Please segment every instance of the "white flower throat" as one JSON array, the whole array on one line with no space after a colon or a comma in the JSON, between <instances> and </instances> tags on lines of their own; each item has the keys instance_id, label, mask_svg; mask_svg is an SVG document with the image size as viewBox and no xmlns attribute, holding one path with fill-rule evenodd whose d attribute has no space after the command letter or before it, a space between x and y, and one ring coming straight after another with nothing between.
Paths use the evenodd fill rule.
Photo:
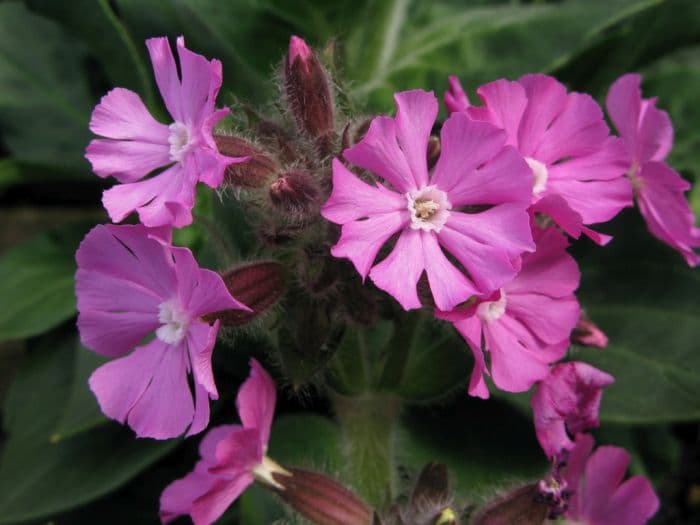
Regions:
<instances>
[{"instance_id":1,"label":"white flower throat","mask_svg":"<svg viewBox=\"0 0 700 525\"><path fill-rule=\"evenodd\" d=\"M447 198L447 194L434 186L427 186L421 189L406 193L407 203L407 208L410 213L411 223L410 225L412 229L439 232L442 228L450 215L451 204Z\"/></svg>"},{"instance_id":2,"label":"white flower throat","mask_svg":"<svg viewBox=\"0 0 700 525\"><path fill-rule=\"evenodd\" d=\"M191 134L188 126L180 122L175 122L169 126L170 133L168 139L170 146L170 159L175 162L181 162L186 153L188 152L191 146Z\"/></svg>"},{"instance_id":3,"label":"white flower throat","mask_svg":"<svg viewBox=\"0 0 700 525\"><path fill-rule=\"evenodd\" d=\"M159 312L158 319L162 324L156 331L156 336L162 341L169 344L177 344L186 336L191 320L191 318L176 299L172 299L159 305Z\"/></svg>"},{"instance_id":4,"label":"white flower throat","mask_svg":"<svg viewBox=\"0 0 700 525\"><path fill-rule=\"evenodd\" d=\"M533 175L533 194L538 195L546 190L548 178L548 170L545 164L530 157L525 157L525 160L532 171Z\"/></svg>"},{"instance_id":5,"label":"white flower throat","mask_svg":"<svg viewBox=\"0 0 700 525\"><path fill-rule=\"evenodd\" d=\"M496 301L487 301L482 303L477 306L477 316L484 321L490 322L498 319L505 313L507 304L505 291L501 288L500 293L500 298Z\"/></svg>"}]
</instances>

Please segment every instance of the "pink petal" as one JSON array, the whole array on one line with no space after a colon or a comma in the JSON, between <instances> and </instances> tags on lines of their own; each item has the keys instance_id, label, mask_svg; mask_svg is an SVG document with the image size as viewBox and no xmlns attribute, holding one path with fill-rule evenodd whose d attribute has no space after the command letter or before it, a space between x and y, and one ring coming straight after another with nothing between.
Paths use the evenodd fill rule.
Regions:
<instances>
[{"instance_id":1,"label":"pink petal","mask_svg":"<svg viewBox=\"0 0 700 525\"><path fill-rule=\"evenodd\" d=\"M276 402L276 390L274 381L265 370L254 358L250 360L251 372L249 378L244 382L239 391L236 402L240 418L245 428L255 428L259 433L259 438L264 452L266 450Z\"/></svg>"},{"instance_id":2,"label":"pink petal","mask_svg":"<svg viewBox=\"0 0 700 525\"><path fill-rule=\"evenodd\" d=\"M187 336L187 348L193 375L195 391L195 406L193 420L186 436L195 435L205 429L209 421L209 399L218 399L218 393L214 379L211 360L219 325L218 319L212 326L202 322L197 321L190 325Z\"/></svg>"},{"instance_id":3,"label":"pink petal","mask_svg":"<svg viewBox=\"0 0 700 525\"><path fill-rule=\"evenodd\" d=\"M87 348L99 354L109 357L116 357L121 356L129 352L142 341L144 337L159 327L158 312L142 313L125 311L120 313L85 309L80 311L77 324L80 334L81 343Z\"/></svg>"},{"instance_id":4,"label":"pink petal","mask_svg":"<svg viewBox=\"0 0 700 525\"><path fill-rule=\"evenodd\" d=\"M548 165L563 159L588 155L596 152L602 147L609 135L609 130L604 120L602 111L598 104L588 95L577 93L570 93L567 97L566 103L562 111L544 134L532 157Z\"/></svg>"},{"instance_id":5,"label":"pink petal","mask_svg":"<svg viewBox=\"0 0 700 525\"><path fill-rule=\"evenodd\" d=\"M207 493L195 500L190 514L195 525L209 525L215 522L253 481L253 476L247 473L241 473L229 480L219 480L214 485Z\"/></svg>"},{"instance_id":6,"label":"pink petal","mask_svg":"<svg viewBox=\"0 0 700 525\"><path fill-rule=\"evenodd\" d=\"M476 183L472 179L475 170L498 155L503 148L505 140L504 132L487 123L474 121L462 113L454 113L444 124L441 131L441 153L434 169L431 184L435 184L442 190L449 193L453 192L460 193L470 190Z\"/></svg>"},{"instance_id":7,"label":"pink petal","mask_svg":"<svg viewBox=\"0 0 700 525\"><path fill-rule=\"evenodd\" d=\"M584 499L583 496L583 475L587 461L594 447L594 440L592 436L588 434L578 434L575 439L575 443L569 454L564 471L563 469L564 478L572 492L569 499L569 508L566 514L567 517L575 519L582 515Z\"/></svg>"},{"instance_id":8,"label":"pink petal","mask_svg":"<svg viewBox=\"0 0 700 525\"><path fill-rule=\"evenodd\" d=\"M635 476L624 482L615 492L609 503L607 511L601 518L602 525L643 525L657 513L660 501L648 479L641 476Z\"/></svg>"},{"instance_id":9,"label":"pink petal","mask_svg":"<svg viewBox=\"0 0 700 525\"><path fill-rule=\"evenodd\" d=\"M528 101L528 105L522 118L518 135L519 150L522 155L528 157L533 157L533 153L539 145L546 131L555 119L564 109L567 99L566 89L562 84L552 77L540 74L531 74L521 78L519 82L525 90Z\"/></svg>"},{"instance_id":10,"label":"pink petal","mask_svg":"<svg viewBox=\"0 0 700 525\"><path fill-rule=\"evenodd\" d=\"M248 161L251 157L232 157L221 155L218 150L212 134L217 122L229 113L229 109L225 108L220 110L215 111L205 118L200 130L204 143L194 150L191 155L192 159L193 168L198 174L198 180L212 188L217 188L223 181L225 170L227 166Z\"/></svg>"},{"instance_id":11,"label":"pink petal","mask_svg":"<svg viewBox=\"0 0 700 525\"><path fill-rule=\"evenodd\" d=\"M520 123L528 103L524 88L518 83L501 79L478 87L477 92L483 103L483 107L471 107L467 110L470 117L474 119L489 122L506 132L507 138L507 144L517 147L518 143L518 131Z\"/></svg>"},{"instance_id":12,"label":"pink petal","mask_svg":"<svg viewBox=\"0 0 700 525\"><path fill-rule=\"evenodd\" d=\"M524 346L500 320L484 325L484 335L487 348L491 356L491 372L495 383L500 389L511 392L520 392L528 390L535 382L544 378L549 370L547 356L543 351L539 353Z\"/></svg>"},{"instance_id":13,"label":"pink petal","mask_svg":"<svg viewBox=\"0 0 700 525\"><path fill-rule=\"evenodd\" d=\"M89 232L83 240L76 254L78 268L84 271L92 271L118 279L132 282L139 286L133 289L151 290L152 295L168 299L176 290L176 281L172 258L167 247L148 236L148 230L141 225L98 225Z\"/></svg>"},{"instance_id":14,"label":"pink petal","mask_svg":"<svg viewBox=\"0 0 700 525\"><path fill-rule=\"evenodd\" d=\"M162 356L160 362L150 369L137 371L132 368L130 372L134 374L151 375L151 380L146 389L131 409L128 416L128 423L139 437L151 437L157 439L168 439L181 435L192 421L194 410L192 395L187 378L187 354L182 346L173 347L155 338L152 343L142 348L151 350L158 349Z\"/></svg>"},{"instance_id":15,"label":"pink petal","mask_svg":"<svg viewBox=\"0 0 700 525\"><path fill-rule=\"evenodd\" d=\"M508 315L519 320L523 324L540 340L548 345L554 345L564 340L568 340L571 332L577 324L580 314L580 308L578 302L573 294L567 297L552 298L541 293L520 293L509 295L507 309Z\"/></svg>"},{"instance_id":16,"label":"pink petal","mask_svg":"<svg viewBox=\"0 0 700 525\"><path fill-rule=\"evenodd\" d=\"M448 77L449 88L444 95L444 102L448 115L454 112L466 111L470 104L467 96L457 76L452 75Z\"/></svg>"},{"instance_id":17,"label":"pink petal","mask_svg":"<svg viewBox=\"0 0 700 525\"><path fill-rule=\"evenodd\" d=\"M639 129L638 145L639 149L638 156L641 164L647 161L663 161L666 157L672 148L674 132L670 118L667 112L655 108L655 99L648 99L642 102L642 116Z\"/></svg>"},{"instance_id":18,"label":"pink petal","mask_svg":"<svg viewBox=\"0 0 700 525\"><path fill-rule=\"evenodd\" d=\"M182 107L182 90L177 69L169 42L167 37L158 37L145 40L153 67L157 85L165 103L167 109L175 121L184 122L184 113Z\"/></svg>"},{"instance_id":19,"label":"pink petal","mask_svg":"<svg viewBox=\"0 0 700 525\"><path fill-rule=\"evenodd\" d=\"M427 147L432 127L438 112L438 103L434 93L421 90L412 90L394 94L394 99L398 108L395 120L396 137L411 170L416 187L421 188L428 184L427 156Z\"/></svg>"},{"instance_id":20,"label":"pink petal","mask_svg":"<svg viewBox=\"0 0 700 525\"><path fill-rule=\"evenodd\" d=\"M261 462L265 451L263 445L260 434L257 428L242 428L231 433L225 437L217 444L216 451L216 466L210 469L211 472L228 477L233 476L241 472L249 471L257 464Z\"/></svg>"},{"instance_id":21,"label":"pink petal","mask_svg":"<svg viewBox=\"0 0 700 525\"><path fill-rule=\"evenodd\" d=\"M166 144L139 140L129 141L125 140L93 139L87 147L85 155L90 162L93 170L97 175L103 178L113 175L119 182L126 183L135 182L156 169L172 163L166 138Z\"/></svg>"},{"instance_id":22,"label":"pink petal","mask_svg":"<svg viewBox=\"0 0 700 525\"><path fill-rule=\"evenodd\" d=\"M189 225L192 221L191 210L194 204L194 197L196 180L190 170L183 169L181 165L177 164L158 175L143 181L119 185L103 192L103 203L113 221L120 222L134 211L138 213L141 223L151 228L166 225L177 227Z\"/></svg>"},{"instance_id":23,"label":"pink petal","mask_svg":"<svg viewBox=\"0 0 700 525\"><path fill-rule=\"evenodd\" d=\"M421 232L407 228L400 235L392 252L381 262L373 267L369 275L376 286L393 296L405 310L422 307L415 288L424 269L423 246L421 240Z\"/></svg>"},{"instance_id":24,"label":"pink petal","mask_svg":"<svg viewBox=\"0 0 700 525\"><path fill-rule=\"evenodd\" d=\"M468 390L470 395L484 399L489 399L489 391L483 376L490 374L486 366L484 355L481 346L481 323L477 317L473 315L464 315L461 319L454 321L454 325L457 330L467 342L474 356L474 367L470 379Z\"/></svg>"},{"instance_id":25,"label":"pink petal","mask_svg":"<svg viewBox=\"0 0 700 525\"><path fill-rule=\"evenodd\" d=\"M597 448L589 458L585 468L585 480L583 491L579 496L582 500L582 516L592 521L596 522L603 517L609 505L609 501L624 478L629 462L629 454L622 448L610 446L602 446Z\"/></svg>"},{"instance_id":26,"label":"pink petal","mask_svg":"<svg viewBox=\"0 0 700 525\"><path fill-rule=\"evenodd\" d=\"M640 183L637 193L639 209L647 224L649 231L656 237L681 253L684 257L688 265L694 267L700 264L700 257L693 249L700 246L700 238L695 227L695 218L683 194L691 187L682 177L665 164L656 162L645 163L639 174Z\"/></svg>"},{"instance_id":27,"label":"pink petal","mask_svg":"<svg viewBox=\"0 0 700 525\"><path fill-rule=\"evenodd\" d=\"M448 311L472 296L479 293L469 280L447 259L441 249L436 235L431 232L421 232L423 257L426 273L435 304L439 309Z\"/></svg>"},{"instance_id":28,"label":"pink petal","mask_svg":"<svg viewBox=\"0 0 700 525\"><path fill-rule=\"evenodd\" d=\"M546 215L552 219L563 231L573 238L578 239L583 231L581 216L569 207L566 201L562 196L555 194L551 194L543 197L532 205L531 210L536 213L541 213Z\"/></svg>"},{"instance_id":29,"label":"pink petal","mask_svg":"<svg viewBox=\"0 0 700 525\"><path fill-rule=\"evenodd\" d=\"M548 185L547 191L560 195L574 211L580 215L584 224L592 224L609 221L624 208L632 205L632 189L627 178L621 177L611 180L592 180L588 181L572 180L552 180Z\"/></svg>"},{"instance_id":30,"label":"pink petal","mask_svg":"<svg viewBox=\"0 0 700 525\"><path fill-rule=\"evenodd\" d=\"M229 435L242 429L241 425L221 425L210 428L200 442L199 448L199 452L202 459L208 466L215 466L216 462L216 449L219 443Z\"/></svg>"},{"instance_id":31,"label":"pink petal","mask_svg":"<svg viewBox=\"0 0 700 525\"><path fill-rule=\"evenodd\" d=\"M407 200L405 196L391 191L382 191L376 187L362 181L342 164L338 159L333 159L332 163L333 175L333 190L330 197L321 210L323 217L337 224L344 224L351 221L374 215L398 211L407 209Z\"/></svg>"},{"instance_id":32,"label":"pink petal","mask_svg":"<svg viewBox=\"0 0 700 525\"><path fill-rule=\"evenodd\" d=\"M217 477L210 474L204 462L200 461L194 471L168 485L163 492L160 498L160 510L159 515L162 523L167 524L181 516L189 514L195 500L210 491L217 481Z\"/></svg>"},{"instance_id":33,"label":"pink petal","mask_svg":"<svg viewBox=\"0 0 700 525\"><path fill-rule=\"evenodd\" d=\"M628 155L628 164L632 163L638 152L638 134L641 111L641 91L640 87L641 77L637 74L626 74L616 80L610 87L606 100L606 108L611 119L625 144Z\"/></svg>"},{"instance_id":34,"label":"pink petal","mask_svg":"<svg viewBox=\"0 0 700 525\"><path fill-rule=\"evenodd\" d=\"M409 219L407 210L404 212L393 212L373 215L364 220L349 222L342 227L340 240L331 249L332 255L339 258L348 257L363 278L367 276L380 249L391 236L405 226Z\"/></svg>"},{"instance_id":35,"label":"pink petal","mask_svg":"<svg viewBox=\"0 0 700 525\"><path fill-rule=\"evenodd\" d=\"M166 153L169 148L168 144L169 130L167 126L156 121L147 109L138 95L132 91L122 88L114 88L101 98L100 102L93 111L89 126L93 133L112 139L118 139L131 140L158 144L166 147Z\"/></svg>"},{"instance_id":36,"label":"pink petal","mask_svg":"<svg viewBox=\"0 0 700 525\"><path fill-rule=\"evenodd\" d=\"M153 375L166 353L171 350L170 346L155 338L151 343L137 348L129 355L104 364L93 372L89 380L89 387L95 395L102 411L108 417L124 423L135 405L141 398L153 379Z\"/></svg>"},{"instance_id":37,"label":"pink petal","mask_svg":"<svg viewBox=\"0 0 700 525\"><path fill-rule=\"evenodd\" d=\"M460 183L449 191L448 198L453 207L465 205L481 205L488 204L495 205L507 202L517 202L530 203L532 199L532 192L533 178L532 171L517 151L507 145L501 152L482 167L464 177Z\"/></svg>"},{"instance_id":38,"label":"pink petal","mask_svg":"<svg viewBox=\"0 0 700 525\"><path fill-rule=\"evenodd\" d=\"M372 121L368 131L360 142L343 152L343 156L349 161L378 175L391 184L394 188L402 193L417 189L413 174L404 153L399 147L397 140L396 125L394 119L387 117L376 117Z\"/></svg>"},{"instance_id":39,"label":"pink petal","mask_svg":"<svg viewBox=\"0 0 700 525\"><path fill-rule=\"evenodd\" d=\"M185 46L184 39L181 35L177 40L177 51L179 55L182 81L181 86L181 97L182 119L177 119L187 123L200 123L203 119L214 111L215 100L222 82L222 66L220 60L212 60L211 62L204 57L189 50Z\"/></svg>"}]
</instances>

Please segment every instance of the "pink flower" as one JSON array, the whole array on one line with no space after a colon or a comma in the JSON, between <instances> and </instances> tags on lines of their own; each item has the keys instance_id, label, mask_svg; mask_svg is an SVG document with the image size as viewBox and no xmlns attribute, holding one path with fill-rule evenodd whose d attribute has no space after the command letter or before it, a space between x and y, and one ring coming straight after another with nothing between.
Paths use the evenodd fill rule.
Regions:
<instances>
[{"instance_id":1,"label":"pink flower","mask_svg":"<svg viewBox=\"0 0 700 525\"><path fill-rule=\"evenodd\" d=\"M600 328L587 318L583 312L582 313L581 317L572 333L571 338L572 343L585 346L601 348L601 349L607 347L608 343L608 337Z\"/></svg>"},{"instance_id":2,"label":"pink flower","mask_svg":"<svg viewBox=\"0 0 700 525\"><path fill-rule=\"evenodd\" d=\"M195 525L209 525L218 519L225 511L256 478L274 487L278 485L271 475L276 473L286 474L285 470L266 456L276 399L275 385L272 379L256 360L251 359L251 374L239 390L236 402L242 425L225 425L212 428L204 437L199 447L201 458L193 472L167 486L160 499L160 515L162 523L168 523L183 515L190 515Z\"/></svg>"},{"instance_id":3,"label":"pink flower","mask_svg":"<svg viewBox=\"0 0 700 525\"><path fill-rule=\"evenodd\" d=\"M627 74L615 81L611 87L606 102L608 112L619 133L625 147L628 175L632 183L640 210L652 235L681 253L689 265L694 267L700 264L700 257L693 249L700 246L700 229L695 227L695 218L683 194L690 189L690 184L663 162L672 147L673 137L673 128L667 112L655 108L656 99L642 99L640 86L641 78L639 74Z\"/></svg>"},{"instance_id":4,"label":"pink flower","mask_svg":"<svg viewBox=\"0 0 700 525\"><path fill-rule=\"evenodd\" d=\"M631 188L624 176L625 166L623 148L617 139L610 136L599 105L589 95L573 92L568 94L565 87L553 77L533 73L513 82L501 79L482 86L476 91L484 105L480 107L472 106L462 109L472 118L489 122L504 130L508 136L507 143L517 148L529 165L533 174L532 201L534 210L550 216L566 233L577 239L583 232L599 244L607 243L611 238L593 231L585 226L610 220L624 207L631 205Z\"/></svg>"},{"instance_id":5,"label":"pink flower","mask_svg":"<svg viewBox=\"0 0 700 525\"><path fill-rule=\"evenodd\" d=\"M474 295L482 295L497 289L516 275L520 253L533 248L527 213L531 183L530 171L516 151L505 145L505 133L486 123L476 122L457 112L444 123L441 133L441 154L431 175L427 166L427 144L438 109L437 100L432 93L416 90L395 94L398 111L396 117L376 117L361 142L343 152L346 159L376 175L381 181L376 185L365 182L349 170L336 158L333 162L333 192L322 209L322 216L342 226L341 238L332 249L333 256L349 258L363 278L369 274L375 284L396 298L405 309L419 308L421 304L417 294L417 283L425 270L435 303L441 310L449 310ZM392 252L377 264L373 264L381 248L397 232L398 238ZM467 271L459 270L446 256L443 249L451 254Z\"/></svg>"},{"instance_id":6,"label":"pink flower","mask_svg":"<svg viewBox=\"0 0 700 525\"><path fill-rule=\"evenodd\" d=\"M573 292L578 287L580 275L576 262L566 251L567 241L554 227L535 231L537 247L535 254L527 254L522 257L522 269L515 279L488 298L481 299L470 307L456 309L450 312L438 312L438 317L451 321L470 346L475 360L468 391L473 396L488 398L489 393L482 374L492 375L495 385L506 391L518 392L527 390L535 382L544 378L549 373L549 364L561 358L568 347L570 334L579 317L579 306ZM483 350L490 353L490 373L487 368ZM482 339L486 345L482 350Z\"/></svg>"},{"instance_id":7,"label":"pink flower","mask_svg":"<svg viewBox=\"0 0 700 525\"><path fill-rule=\"evenodd\" d=\"M188 436L206 428L209 418L209 398L218 398L211 366L211 357L219 326L218 320L211 325L202 319L203 315L220 310L248 308L231 297L219 275L212 271L200 269L189 250L167 246L157 239L149 236L147 229L140 225L99 225L89 232L77 251L76 291L79 311L78 325L83 345L99 354L116 359L98 368L88 381L105 415L122 423L127 422L139 436L163 439L180 435L189 426ZM188 372L193 376L195 402L188 382ZM146 343L143 338L154 332L156 336Z\"/></svg>"},{"instance_id":8,"label":"pink flower","mask_svg":"<svg viewBox=\"0 0 700 525\"><path fill-rule=\"evenodd\" d=\"M612 446L600 446L593 454L594 440L589 434L578 434L566 465L562 472L568 486L572 493L569 499L569 506L565 516L577 523L588 525L643 525L655 514L659 506L659 501L650 482L642 476L635 476L623 481L630 457L624 449Z\"/></svg>"},{"instance_id":9,"label":"pink flower","mask_svg":"<svg viewBox=\"0 0 700 525\"><path fill-rule=\"evenodd\" d=\"M570 450L575 444L569 437L591 428L599 427L598 413L602 395L602 389L615 381L613 377L585 363L579 362L559 363L552 367L548 375L539 383L531 400L536 432L539 442L548 457L552 458L564 450Z\"/></svg>"},{"instance_id":10,"label":"pink flower","mask_svg":"<svg viewBox=\"0 0 700 525\"><path fill-rule=\"evenodd\" d=\"M120 222L135 210L143 224L149 227L168 225L180 227L191 224L196 182L200 181L214 188L222 182L225 167L230 164L244 161L248 158L225 157L218 152L211 133L214 125L228 113L228 109L215 110L215 100L222 81L221 63L217 60L209 60L185 48L183 36L177 39L177 49L180 60L181 80L166 36L146 40L154 70L157 84L173 122L169 125L158 122L152 117L137 94L124 88L115 88L104 96L93 112L89 127L93 132L106 138L92 140L85 153L95 173L101 177L114 176L121 184L103 192L103 203L113 221ZM151 178L140 180L155 170L168 167Z\"/></svg>"},{"instance_id":11,"label":"pink flower","mask_svg":"<svg viewBox=\"0 0 700 525\"><path fill-rule=\"evenodd\" d=\"M470 105L468 98L457 76L449 76L448 81L450 86L449 90L444 93L444 101L448 114L455 112L465 112Z\"/></svg>"}]
</instances>

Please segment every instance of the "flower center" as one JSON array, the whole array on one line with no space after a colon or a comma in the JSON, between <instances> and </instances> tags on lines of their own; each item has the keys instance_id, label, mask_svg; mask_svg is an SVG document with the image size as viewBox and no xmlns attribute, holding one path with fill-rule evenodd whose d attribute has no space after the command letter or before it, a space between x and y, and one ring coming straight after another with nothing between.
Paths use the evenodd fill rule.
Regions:
<instances>
[{"instance_id":1,"label":"flower center","mask_svg":"<svg viewBox=\"0 0 700 525\"><path fill-rule=\"evenodd\" d=\"M180 122L175 122L169 126L170 133L168 139L170 145L170 149L169 151L171 160L177 162L181 162L184 156L190 148L190 130L186 125Z\"/></svg>"},{"instance_id":2,"label":"flower center","mask_svg":"<svg viewBox=\"0 0 700 525\"><path fill-rule=\"evenodd\" d=\"M435 186L428 186L423 189L407 193L407 208L410 213L412 229L421 229L427 231L434 231L439 232L449 217L451 206L447 198L447 194L439 189Z\"/></svg>"},{"instance_id":3,"label":"flower center","mask_svg":"<svg viewBox=\"0 0 700 525\"><path fill-rule=\"evenodd\" d=\"M546 165L530 157L525 157L525 160L531 169L533 174L533 194L538 195L543 192L546 188L548 177L548 171Z\"/></svg>"},{"instance_id":4,"label":"flower center","mask_svg":"<svg viewBox=\"0 0 700 525\"><path fill-rule=\"evenodd\" d=\"M158 319L162 324L156 331L156 336L162 341L169 344L178 344L186 335L191 320L189 316L176 299L172 299L159 305L159 312Z\"/></svg>"},{"instance_id":5,"label":"flower center","mask_svg":"<svg viewBox=\"0 0 700 525\"><path fill-rule=\"evenodd\" d=\"M489 322L495 321L505 313L507 301L505 292L502 288L500 291L500 298L496 301L487 301L478 305L477 310L477 315L483 320Z\"/></svg>"}]
</instances>

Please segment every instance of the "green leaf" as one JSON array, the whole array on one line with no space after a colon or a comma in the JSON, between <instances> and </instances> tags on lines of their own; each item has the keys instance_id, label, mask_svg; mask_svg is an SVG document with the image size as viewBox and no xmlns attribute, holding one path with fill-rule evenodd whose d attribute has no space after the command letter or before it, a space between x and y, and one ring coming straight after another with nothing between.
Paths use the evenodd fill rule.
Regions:
<instances>
[{"instance_id":1,"label":"green leaf","mask_svg":"<svg viewBox=\"0 0 700 525\"><path fill-rule=\"evenodd\" d=\"M74 338L59 338L48 336L28 352L25 361L8 393L4 408L7 437L0 459L0 524L7 524L44 517L79 506L119 487L179 444L179 440L164 442L135 439L133 433L116 425L106 426L54 443L50 438L60 421L71 396L71 385L74 376L73 361L76 343Z\"/></svg>"},{"instance_id":2,"label":"green leaf","mask_svg":"<svg viewBox=\"0 0 700 525\"><path fill-rule=\"evenodd\" d=\"M0 122L4 142L15 157L20 160L60 167L85 169L87 164L83 157L83 151L89 139L88 122L91 106L85 83L85 74L82 68L84 52L82 47L51 21L30 13L21 3L6 2L0 5Z\"/></svg>"},{"instance_id":3,"label":"green leaf","mask_svg":"<svg viewBox=\"0 0 700 525\"><path fill-rule=\"evenodd\" d=\"M74 256L79 241L86 229L74 225L40 235L11 249L0 258L0 336L0 340L26 337L44 332L75 314L74 275L76 268Z\"/></svg>"}]
</instances>

